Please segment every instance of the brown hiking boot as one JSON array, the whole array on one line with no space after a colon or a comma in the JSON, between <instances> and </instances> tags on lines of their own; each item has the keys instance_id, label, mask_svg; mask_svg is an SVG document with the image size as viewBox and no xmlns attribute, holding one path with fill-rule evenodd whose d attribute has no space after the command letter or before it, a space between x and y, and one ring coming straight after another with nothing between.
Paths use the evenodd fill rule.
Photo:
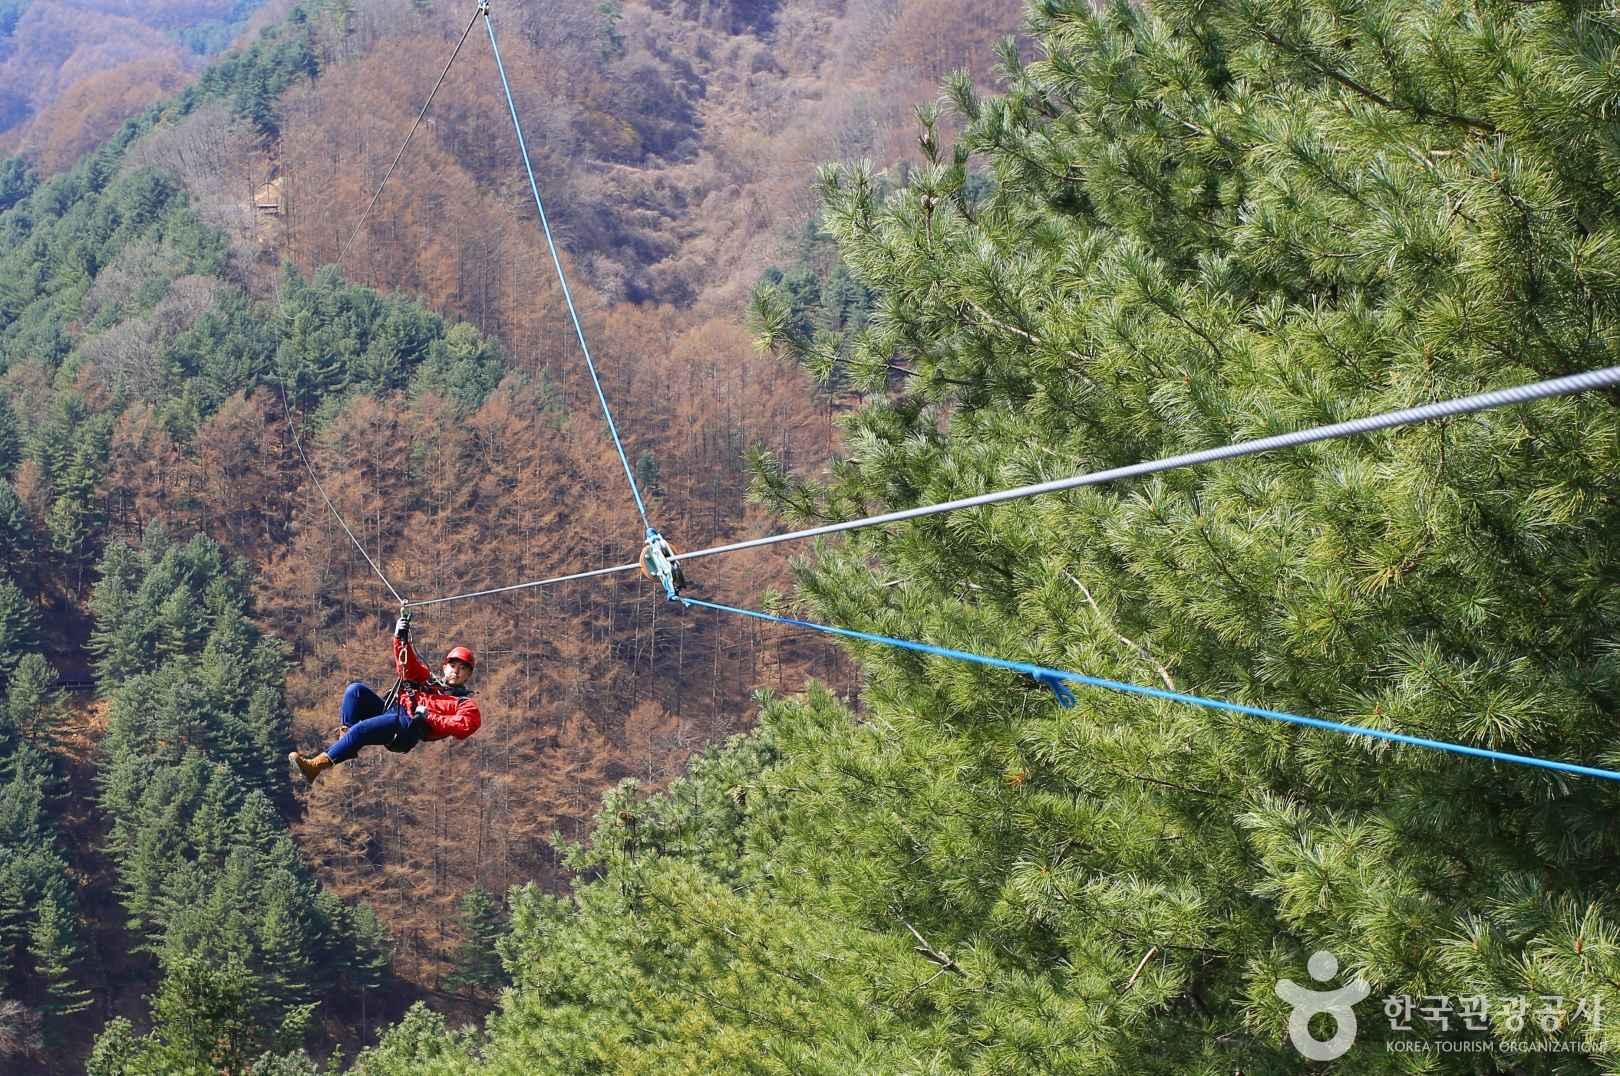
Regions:
<instances>
[{"instance_id":1,"label":"brown hiking boot","mask_svg":"<svg viewBox=\"0 0 1620 1076\"><path fill-rule=\"evenodd\" d=\"M313 785L323 770L332 764L324 753L312 759L307 759L295 751L289 754L289 761L295 765L309 785Z\"/></svg>"}]
</instances>

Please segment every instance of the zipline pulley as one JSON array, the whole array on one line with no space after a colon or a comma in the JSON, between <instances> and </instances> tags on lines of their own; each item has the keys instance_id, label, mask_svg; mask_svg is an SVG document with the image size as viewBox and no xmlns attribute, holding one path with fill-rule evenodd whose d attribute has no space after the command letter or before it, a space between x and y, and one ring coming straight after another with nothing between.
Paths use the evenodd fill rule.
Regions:
<instances>
[{"instance_id":1,"label":"zipline pulley","mask_svg":"<svg viewBox=\"0 0 1620 1076\"><path fill-rule=\"evenodd\" d=\"M687 586L687 582L672 548L656 529L649 527L646 532L646 541L641 551L640 565L643 576L662 584L667 600L676 601L681 590Z\"/></svg>"}]
</instances>

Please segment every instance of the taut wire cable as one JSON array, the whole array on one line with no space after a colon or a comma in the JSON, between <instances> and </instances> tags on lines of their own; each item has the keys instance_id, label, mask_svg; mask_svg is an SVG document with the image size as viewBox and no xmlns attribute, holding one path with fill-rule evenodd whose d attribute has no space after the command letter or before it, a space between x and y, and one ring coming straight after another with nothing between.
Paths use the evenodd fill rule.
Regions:
<instances>
[{"instance_id":1,"label":"taut wire cable","mask_svg":"<svg viewBox=\"0 0 1620 1076\"><path fill-rule=\"evenodd\" d=\"M838 533L1114 481L1366 433L1542 399L1620 385L1620 367L1611 367L1558 378L1501 389L1308 429L1000 491L682 553L673 558L679 562ZM549 585L570 580L633 570L640 566L634 563L504 587L447 596L411 605L435 604L512 590Z\"/></svg>"},{"instance_id":2,"label":"taut wire cable","mask_svg":"<svg viewBox=\"0 0 1620 1076\"><path fill-rule=\"evenodd\" d=\"M486 0L479 10L483 16L512 120L521 157L563 295L610 433L622 464L644 527L650 533L653 529L648 519L644 502L610 409L573 300L549 221L545 212L510 86L499 51Z\"/></svg>"},{"instance_id":3,"label":"taut wire cable","mask_svg":"<svg viewBox=\"0 0 1620 1076\"><path fill-rule=\"evenodd\" d=\"M1289 433L1021 487L718 546L678 555L675 559L682 561L817 537L1044 494L1095 485L1197 465L1362 434L1556 396L1620 385L1620 367L1608 368L1454 399Z\"/></svg>"},{"instance_id":4,"label":"taut wire cable","mask_svg":"<svg viewBox=\"0 0 1620 1076\"><path fill-rule=\"evenodd\" d=\"M386 172L356 226L341 248L336 263L341 266L347 253L379 199L388 179L399 163L450 70L485 5L481 4L469 22L439 77L395 157Z\"/></svg>"},{"instance_id":5,"label":"taut wire cable","mask_svg":"<svg viewBox=\"0 0 1620 1076\"><path fill-rule=\"evenodd\" d=\"M291 439L312 481L334 517L376 575L402 608L408 604L393 586L352 531L326 492L304 450L292 420L290 404L285 381L278 372L277 376L280 383L286 421Z\"/></svg>"},{"instance_id":6,"label":"taut wire cable","mask_svg":"<svg viewBox=\"0 0 1620 1076\"><path fill-rule=\"evenodd\" d=\"M677 598L681 603L819 632L1021 673L1057 691L1054 681L1067 681L1110 690L1329 731L1582 776L1620 782L1620 772L1405 734L1373 727L1355 725L1114 680L1037 665L984 656L969 652L836 627L690 598ZM1064 693L1058 692L1059 701L1064 703Z\"/></svg>"}]
</instances>

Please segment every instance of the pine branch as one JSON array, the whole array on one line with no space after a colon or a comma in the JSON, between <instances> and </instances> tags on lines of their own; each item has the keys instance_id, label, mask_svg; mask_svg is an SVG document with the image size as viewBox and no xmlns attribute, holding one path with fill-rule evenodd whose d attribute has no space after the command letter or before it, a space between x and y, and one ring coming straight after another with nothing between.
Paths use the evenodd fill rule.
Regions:
<instances>
[{"instance_id":1,"label":"pine branch","mask_svg":"<svg viewBox=\"0 0 1620 1076\"><path fill-rule=\"evenodd\" d=\"M1317 57L1308 49L1288 42L1263 27L1255 26L1257 34L1281 51L1299 57L1319 73L1361 96L1393 111L1413 114L1420 119L1430 116L1489 134L1497 132L1495 125L1485 120L1427 109L1421 106L1403 107Z\"/></svg>"},{"instance_id":2,"label":"pine branch","mask_svg":"<svg viewBox=\"0 0 1620 1076\"><path fill-rule=\"evenodd\" d=\"M1153 945L1142 957L1129 979L1120 991L1121 994L1129 992L1151 959L1160 951L1158 945Z\"/></svg>"},{"instance_id":3,"label":"pine branch","mask_svg":"<svg viewBox=\"0 0 1620 1076\"><path fill-rule=\"evenodd\" d=\"M1144 289L1146 296L1151 304L1172 320L1200 338L1213 353L1214 357L1223 363L1226 359L1225 353L1213 338L1170 304L1168 300L1149 289Z\"/></svg>"},{"instance_id":4,"label":"pine branch","mask_svg":"<svg viewBox=\"0 0 1620 1076\"><path fill-rule=\"evenodd\" d=\"M976 383L969 380L951 377L937 373L925 375L914 369L891 362L880 362L868 365L859 363L852 359L849 364L853 368L873 368L910 377L921 377L929 380L960 387L974 387Z\"/></svg>"},{"instance_id":5,"label":"pine branch","mask_svg":"<svg viewBox=\"0 0 1620 1076\"><path fill-rule=\"evenodd\" d=\"M1165 667L1154 659L1146 647L1123 635L1104 613L1087 587L1075 575L1065 572L1065 577L1081 590L1084 597L1094 610L1107 624L1119 640L1134 650L1144 660L1153 666L1158 672L1162 681L1170 691L1179 690Z\"/></svg>"},{"instance_id":6,"label":"pine branch","mask_svg":"<svg viewBox=\"0 0 1620 1076\"><path fill-rule=\"evenodd\" d=\"M896 1001L893 1007L896 1011L906 1004L914 994L930 985L942 975L946 974L951 969L942 967L926 980L911 988Z\"/></svg>"},{"instance_id":7,"label":"pine branch","mask_svg":"<svg viewBox=\"0 0 1620 1076\"><path fill-rule=\"evenodd\" d=\"M1228 794L1135 773L1110 766L1094 758L1088 760L1088 764L1099 768L1119 778L1171 789L1179 792L1232 802L1237 802L1241 797Z\"/></svg>"},{"instance_id":8,"label":"pine branch","mask_svg":"<svg viewBox=\"0 0 1620 1076\"><path fill-rule=\"evenodd\" d=\"M1022 328L999 319L972 300L963 296L961 301L993 326L1028 341L1037 348L1046 347L1042 338ZM1059 353L1083 365L1072 372L1079 378L1094 387L1098 383L1083 370L1084 358L1072 349L1062 349Z\"/></svg>"},{"instance_id":9,"label":"pine branch","mask_svg":"<svg viewBox=\"0 0 1620 1076\"><path fill-rule=\"evenodd\" d=\"M990 138L990 146L1026 164L1061 184L1070 184L1078 182L1081 177L1077 175L1070 175L1067 167L1063 173L1058 173L1026 153L1015 148L998 137Z\"/></svg>"},{"instance_id":10,"label":"pine branch","mask_svg":"<svg viewBox=\"0 0 1620 1076\"><path fill-rule=\"evenodd\" d=\"M945 971L949 971L959 975L966 975L956 962L947 955L934 948L908 921L902 919L901 921L919 944L914 949L926 958L939 966Z\"/></svg>"}]
</instances>

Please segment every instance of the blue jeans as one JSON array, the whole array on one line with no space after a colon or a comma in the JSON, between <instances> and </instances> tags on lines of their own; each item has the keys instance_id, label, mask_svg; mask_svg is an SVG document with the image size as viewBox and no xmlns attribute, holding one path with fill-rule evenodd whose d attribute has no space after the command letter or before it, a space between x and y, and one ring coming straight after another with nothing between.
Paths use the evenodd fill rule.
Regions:
<instances>
[{"instance_id":1,"label":"blue jeans","mask_svg":"<svg viewBox=\"0 0 1620 1076\"><path fill-rule=\"evenodd\" d=\"M334 764L345 762L357 755L362 747L383 746L407 750L420 740L421 730L414 725L412 716L397 703L391 707L386 706L383 699L365 684L357 682L347 686L340 711L345 733L325 752Z\"/></svg>"}]
</instances>

